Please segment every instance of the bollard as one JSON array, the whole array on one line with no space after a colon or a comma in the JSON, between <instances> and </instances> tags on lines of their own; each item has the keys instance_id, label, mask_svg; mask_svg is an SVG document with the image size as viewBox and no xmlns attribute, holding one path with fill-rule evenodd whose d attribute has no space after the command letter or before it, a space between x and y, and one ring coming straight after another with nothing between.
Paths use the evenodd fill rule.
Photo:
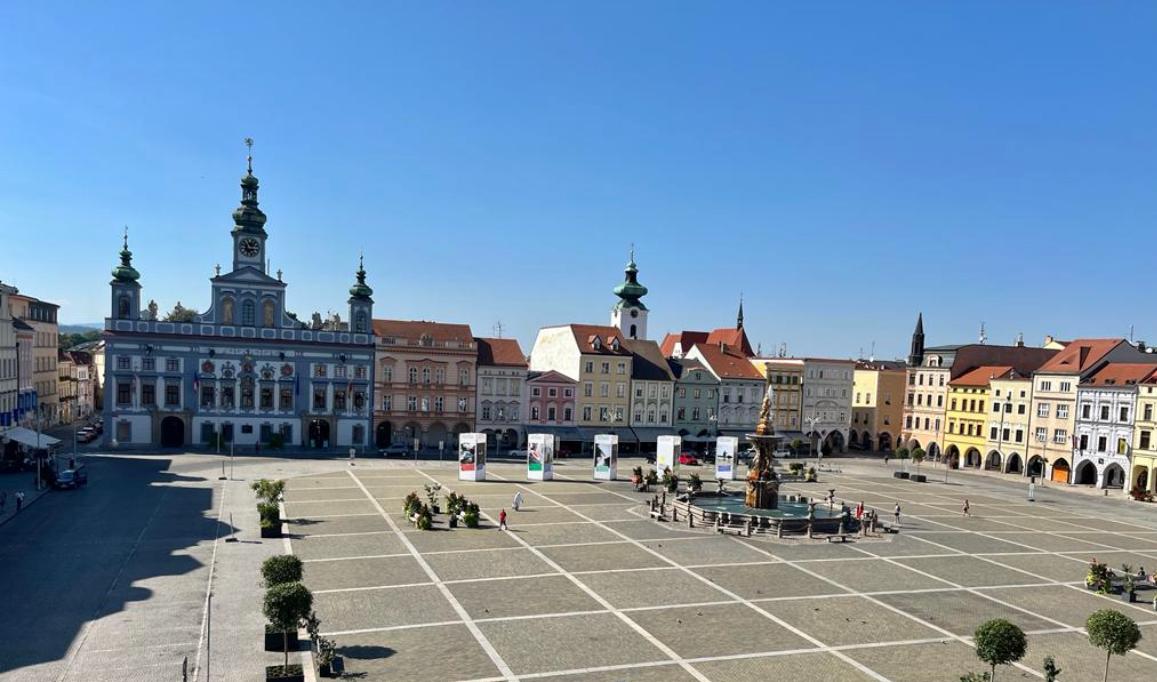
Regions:
<instances>
[{"instance_id":1,"label":"bollard","mask_svg":"<svg viewBox=\"0 0 1157 682\"><path fill-rule=\"evenodd\" d=\"M672 508L672 521L677 523L678 519L678 515L677 517L678 511L677 506L673 505Z\"/></svg>"},{"instance_id":2,"label":"bollard","mask_svg":"<svg viewBox=\"0 0 1157 682\"><path fill-rule=\"evenodd\" d=\"M809 518L807 522L807 537L810 539L814 539L813 530L813 521Z\"/></svg>"},{"instance_id":3,"label":"bollard","mask_svg":"<svg viewBox=\"0 0 1157 682\"><path fill-rule=\"evenodd\" d=\"M846 534L845 529L845 523L843 519L842 518L839 525L838 534L838 535L842 535L841 536Z\"/></svg>"},{"instance_id":4,"label":"bollard","mask_svg":"<svg viewBox=\"0 0 1157 682\"><path fill-rule=\"evenodd\" d=\"M783 525L782 523L778 523L776 524L776 528L777 538L783 539Z\"/></svg>"},{"instance_id":5,"label":"bollard","mask_svg":"<svg viewBox=\"0 0 1157 682\"><path fill-rule=\"evenodd\" d=\"M746 536L751 538L752 532L752 519L749 517L746 522Z\"/></svg>"},{"instance_id":6,"label":"bollard","mask_svg":"<svg viewBox=\"0 0 1157 682\"><path fill-rule=\"evenodd\" d=\"M694 527L693 520L693 514L689 511L688 510L687 519L687 524L689 528L693 528Z\"/></svg>"}]
</instances>

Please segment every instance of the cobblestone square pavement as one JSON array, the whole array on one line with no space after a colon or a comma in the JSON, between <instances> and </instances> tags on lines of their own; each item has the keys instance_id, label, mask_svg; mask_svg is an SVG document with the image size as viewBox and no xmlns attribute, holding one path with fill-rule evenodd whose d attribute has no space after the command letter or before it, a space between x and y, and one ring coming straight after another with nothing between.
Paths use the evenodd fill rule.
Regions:
<instances>
[{"instance_id":1,"label":"cobblestone square pavement","mask_svg":"<svg viewBox=\"0 0 1157 682\"><path fill-rule=\"evenodd\" d=\"M539 679L574 680L896 680L956 682L964 672L985 670L972 649L971 632L987 618L1008 618L1028 632L1030 647L1022 665L998 670L1000 679L1038 679L1042 656L1055 656L1067 681L1100 680L1104 659L1081 630L1086 616L1101 607L1122 610L1140 623L1147 637L1136 651L1113 662L1113 680L1157 680L1157 616L1150 604L1157 591L1142 591L1136 605L1085 591L1082 582L1089 559L1157 568L1157 522L1146 507L1039 488L1036 502L1027 502L1021 481L955 473L950 483L916 483L891 477L891 470L873 462L841 462L844 473L823 473L820 484L791 484L785 487L819 497L832 488L851 505L863 500L888 520L895 502L904 508L900 535L841 544L728 536L647 518L645 499L625 482L595 483L582 462L560 464L553 482L529 482L521 465L490 463L486 482L459 482L451 465L363 462L344 471L291 478L286 496L294 552L306 559L306 582L317 595L324 633L337 641L348 672L369 680L468 680ZM434 481L482 506L482 528L418 531L399 512L404 495ZM501 509L508 511L509 532L496 530ZM967 496L973 515L964 519L958 510ZM522 491L524 508L513 512L512 497Z\"/></svg>"}]
</instances>

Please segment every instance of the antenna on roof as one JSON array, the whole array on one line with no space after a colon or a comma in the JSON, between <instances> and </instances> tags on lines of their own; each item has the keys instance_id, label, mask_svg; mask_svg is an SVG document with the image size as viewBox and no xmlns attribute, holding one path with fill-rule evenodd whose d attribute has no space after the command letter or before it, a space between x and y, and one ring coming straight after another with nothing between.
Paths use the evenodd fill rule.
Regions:
<instances>
[{"instance_id":1,"label":"antenna on roof","mask_svg":"<svg viewBox=\"0 0 1157 682\"><path fill-rule=\"evenodd\" d=\"M496 338L503 338L502 336L503 330L503 326L500 320L496 322L493 328Z\"/></svg>"},{"instance_id":2,"label":"antenna on roof","mask_svg":"<svg viewBox=\"0 0 1157 682\"><path fill-rule=\"evenodd\" d=\"M869 361L874 362L875 343L874 339L871 343L871 352L869 357Z\"/></svg>"},{"instance_id":3,"label":"antenna on roof","mask_svg":"<svg viewBox=\"0 0 1157 682\"><path fill-rule=\"evenodd\" d=\"M1132 323L1130 326L1129 339L1130 343L1132 343L1134 339L1134 326Z\"/></svg>"},{"instance_id":4,"label":"antenna on roof","mask_svg":"<svg viewBox=\"0 0 1157 682\"><path fill-rule=\"evenodd\" d=\"M985 328L985 324L982 320L980 324L979 339L979 344L985 344L987 340L987 336Z\"/></svg>"}]
</instances>

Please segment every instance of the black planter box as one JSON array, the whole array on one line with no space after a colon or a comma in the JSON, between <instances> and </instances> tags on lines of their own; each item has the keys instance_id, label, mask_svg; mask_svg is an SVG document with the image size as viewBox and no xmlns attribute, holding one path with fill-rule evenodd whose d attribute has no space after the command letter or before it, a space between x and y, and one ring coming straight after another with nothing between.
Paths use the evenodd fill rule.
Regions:
<instances>
[{"instance_id":1,"label":"black planter box","mask_svg":"<svg viewBox=\"0 0 1157 682\"><path fill-rule=\"evenodd\" d=\"M291 665L286 668L279 666L266 666L266 682L304 682L304 675L300 665Z\"/></svg>"},{"instance_id":2,"label":"black planter box","mask_svg":"<svg viewBox=\"0 0 1157 682\"><path fill-rule=\"evenodd\" d=\"M263 538L278 538L282 537L280 524L272 526L262 526L260 530L260 536Z\"/></svg>"},{"instance_id":3,"label":"black planter box","mask_svg":"<svg viewBox=\"0 0 1157 682\"><path fill-rule=\"evenodd\" d=\"M923 483L927 481L926 475L920 474L915 474L910 477L911 481Z\"/></svg>"},{"instance_id":4,"label":"black planter box","mask_svg":"<svg viewBox=\"0 0 1157 682\"><path fill-rule=\"evenodd\" d=\"M283 633L278 631L271 631L267 629L265 633L265 651L274 652L284 652L284 642ZM298 633L290 630L288 638L288 647L290 651L296 651L298 647Z\"/></svg>"},{"instance_id":5,"label":"black planter box","mask_svg":"<svg viewBox=\"0 0 1157 682\"><path fill-rule=\"evenodd\" d=\"M894 472L893 475L895 478L902 479L908 479L910 475L908 472Z\"/></svg>"}]
</instances>

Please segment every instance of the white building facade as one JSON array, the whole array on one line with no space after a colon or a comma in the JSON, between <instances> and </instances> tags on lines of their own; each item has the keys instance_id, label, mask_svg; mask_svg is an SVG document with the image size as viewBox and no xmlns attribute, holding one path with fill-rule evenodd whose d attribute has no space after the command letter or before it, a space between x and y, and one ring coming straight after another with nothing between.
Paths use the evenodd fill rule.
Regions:
<instances>
[{"instance_id":1,"label":"white building facade","mask_svg":"<svg viewBox=\"0 0 1157 682\"><path fill-rule=\"evenodd\" d=\"M835 452L842 452L846 450L851 422L855 362L850 360L804 358L803 398L802 415L804 430L813 443L818 442L828 446Z\"/></svg>"},{"instance_id":2,"label":"white building facade","mask_svg":"<svg viewBox=\"0 0 1157 682\"><path fill-rule=\"evenodd\" d=\"M1072 483L1078 485L1093 485L1098 488L1125 488L1130 464L1136 415L1137 385L1153 374L1153 365L1110 363L1082 381L1077 390L1074 459Z\"/></svg>"}]
</instances>

